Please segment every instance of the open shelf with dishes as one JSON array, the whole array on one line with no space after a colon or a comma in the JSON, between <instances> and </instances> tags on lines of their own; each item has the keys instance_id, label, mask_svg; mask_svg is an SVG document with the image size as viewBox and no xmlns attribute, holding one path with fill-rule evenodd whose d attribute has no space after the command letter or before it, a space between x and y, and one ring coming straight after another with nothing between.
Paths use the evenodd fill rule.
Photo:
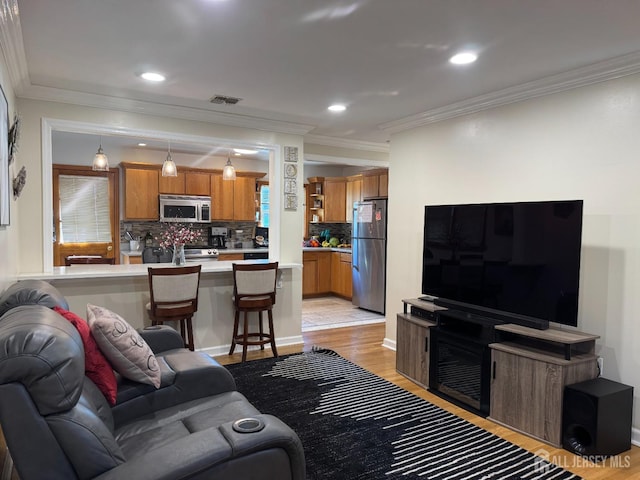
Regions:
<instances>
[{"instance_id":1,"label":"open shelf with dishes","mask_svg":"<svg viewBox=\"0 0 640 480\"><path fill-rule=\"evenodd\" d=\"M325 214L324 177L313 177L309 179L309 184L308 188L309 194L308 208L309 212L308 217L310 223L320 223L324 222Z\"/></svg>"}]
</instances>

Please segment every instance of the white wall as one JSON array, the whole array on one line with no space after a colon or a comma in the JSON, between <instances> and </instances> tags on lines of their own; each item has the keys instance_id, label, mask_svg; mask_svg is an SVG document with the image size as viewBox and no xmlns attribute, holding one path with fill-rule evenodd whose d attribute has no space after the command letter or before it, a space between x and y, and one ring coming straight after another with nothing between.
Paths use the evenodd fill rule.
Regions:
<instances>
[{"instance_id":1,"label":"white wall","mask_svg":"<svg viewBox=\"0 0 640 480\"><path fill-rule=\"evenodd\" d=\"M395 313L402 309L401 299L420 295L423 215L425 204L572 199L584 199L583 240L578 328L583 331L600 335L597 347L599 355L604 356L604 376L636 387L634 425L640 428L640 350L637 339L640 334L640 135L640 75L624 78L482 112L396 134L391 141L389 197L389 240L387 298L387 341L396 341Z\"/></svg>"},{"instance_id":2,"label":"white wall","mask_svg":"<svg viewBox=\"0 0 640 480\"><path fill-rule=\"evenodd\" d=\"M19 219L16 214L16 204L10 191L10 226L0 226L0 293L11 283L15 280L18 271L19 227ZM6 64L3 60L0 64L0 84L8 103L9 123L9 128L12 124L14 119L15 103L14 91L9 80L9 75L6 68ZM20 149L17 154L17 158L9 168L9 176L12 180L20 169L22 165L22 160L24 157ZM18 147L24 143L24 139L21 139ZM5 188L4 184L0 189L1 190ZM6 142L8 139L0 139Z\"/></svg>"}]
</instances>

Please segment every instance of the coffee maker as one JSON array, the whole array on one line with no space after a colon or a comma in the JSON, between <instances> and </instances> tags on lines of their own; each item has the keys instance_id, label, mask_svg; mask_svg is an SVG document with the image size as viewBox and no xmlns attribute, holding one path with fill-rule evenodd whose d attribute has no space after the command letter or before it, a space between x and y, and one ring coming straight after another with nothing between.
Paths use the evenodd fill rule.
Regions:
<instances>
[{"instance_id":1,"label":"coffee maker","mask_svg":"<svg viewBox=\"0 0 640 480\"><path fill-rule=\"evenodd\" d=\"M227 227L210 227L209 232L209 244L212 248L221 249L226 249Z\"/></svg>"}]
</instances>

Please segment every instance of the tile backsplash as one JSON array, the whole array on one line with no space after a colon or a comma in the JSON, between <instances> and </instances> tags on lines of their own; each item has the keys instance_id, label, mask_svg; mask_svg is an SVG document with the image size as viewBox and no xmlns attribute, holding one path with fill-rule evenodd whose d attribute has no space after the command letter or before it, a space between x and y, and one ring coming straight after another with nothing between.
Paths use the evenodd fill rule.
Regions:
<instances>
[{"instance_id":1,"label":"tile backsplash","mask_svg":"<svg viewBox=\"0 0 640 480\"><path fill-rule=\"evenodd\" d=\"M351 229L352 225L348 223L309 223L309 235L312 236L320 235L321 232L328 229L330 231L331 237L335 237L344 242L342 243L350 243Z\"/></svg>"},{"instance_id":2,"label":"tile backsplash","mask_svg":"<svg viewBox=\"0 0 640 480\"><path fill-rule=\"evenodd\" d=\"M142 222L128 221L124 222L120 221L120 239L122 243L127 243L129 239L125 237L125 224L130 225L130 231L134 239L140 238L141 244L144 248L144 238L149 231L154 239L154 244L158 244L161 240L161 236L166 229L169 223L159 222ZM240 234L240 240L252 240L254 229L256 222L213 222L209 224L188 224L192 229L200 231L201 244L208 244L208 227L224 227L232 230L230 234L235 230L242 230L242 234Z\"/></svg>"}]
</instances>

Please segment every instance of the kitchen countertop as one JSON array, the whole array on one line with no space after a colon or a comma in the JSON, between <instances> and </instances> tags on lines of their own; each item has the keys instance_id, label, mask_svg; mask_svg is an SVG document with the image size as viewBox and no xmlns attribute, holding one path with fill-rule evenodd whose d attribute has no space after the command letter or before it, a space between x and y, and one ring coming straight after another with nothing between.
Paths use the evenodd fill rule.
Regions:
<instances>
[{"instance_id":1,"label":"kitchen countertop","mask_svg":"<svg viewBox=\"0 0 640 480\"><path fill-rule=\"evenodd\" d=\"M53 280L103 278L148 276L148 267L152 264L132 264L104 265L100 264L98 265L75 265L67 267L54 267L52 273L42 273L20 274L18 280L32 279ZM233 270L233 263L268 263L268 260L243 260L241 261L211 261L199 263L202 267L201 271L203 274L229 272ZM279 263L279 269L290 269L301 268L303 265L296 263ZM153 267L171 266L171 263L153 263ZM192 261L189 265L198 263Z\"/></svg>"},{"instance_id":2,"label":"kitchen countertop","mask_svg":"<svg viewBox=\"0 0 640 480\"><path fill-rule=\"evenodd\" d=\"M219 254L251 253L259 253L268 252L268 248L252 248L248 249L218 249ZM352 253L352 248L324 247L303 247L303 251L329 251L345 253ZM122 250L120 254L132 257L141 256L141 251L136 251Z\"/></svg>"},{"instance_id":3,"label":"kitchen countertop","mask_svg":"<svg viewBox=\"0 0 640 480\"><path fill-rule=\"evenodd\" d=\"M250 248L246 249L218 249L218 254L226 254L247 253L259 253L268 252L268 248ZM142 251L121 250L120 254L132 257L138 257L142 255Z\"/></svg>"},{"instance_id":4,"label":"kitchen countertop","mask_svg":"<svg viewBox=\"0 0 640 480\"><path fill-rule=\"evenodd\" d=\"M326 247L303 247L303 252L312 251L328 251L346 253L352 253L352 249L350 248Z\"/></svg>"}]
</instances>

